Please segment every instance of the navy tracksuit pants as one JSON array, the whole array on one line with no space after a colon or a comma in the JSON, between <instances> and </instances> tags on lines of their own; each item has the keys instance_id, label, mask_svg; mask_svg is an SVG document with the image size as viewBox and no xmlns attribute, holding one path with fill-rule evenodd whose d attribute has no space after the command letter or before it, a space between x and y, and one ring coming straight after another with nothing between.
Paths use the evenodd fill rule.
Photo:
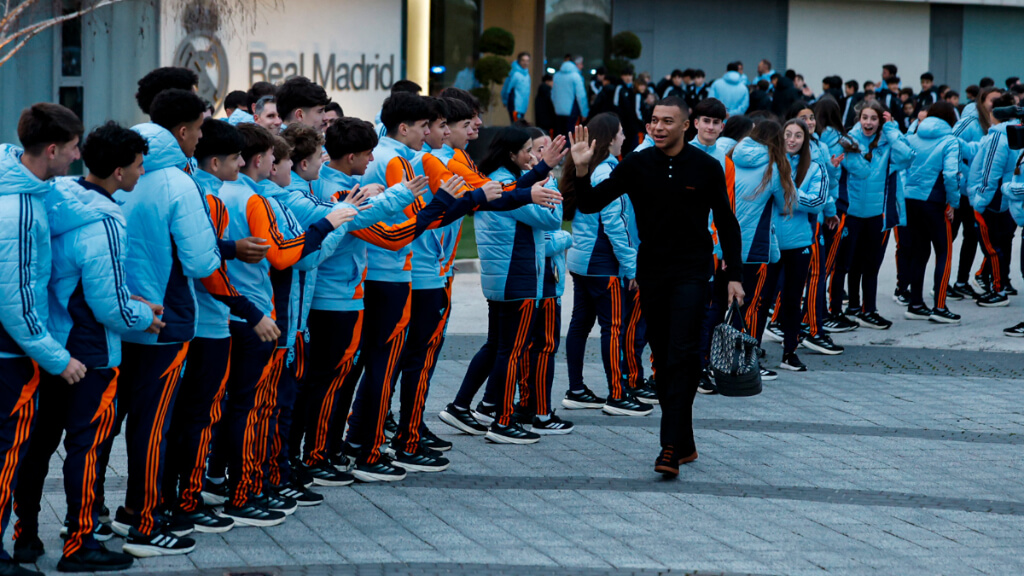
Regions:
<instances>
[{"instance_id":1,"label":"navy tracksuit pants","mask_svg":"<svg viewBox=\"0 0 1024 576\"><path fill-rule=\"evenodd\" d=\"M329 456L340 451L340 446L334 446L330 439L343 436L357 380L349 378L358 357L363 324L364 311L340 311L312 310L309 315L308 326L310 335L308 372L303 393L304 398L302 421L293 429L292 438L297 434L305 437L302 459L307 465L324 464ZM293 449L298 447L293 441Z\"/></svg>"},{"instance_id":2,"label":"navy tracksuit pants","mask_svg":"<svg viewBox=\"0 0 1024 576\"><path fill-rule=\"evenodd\" d=\"M495 355L492 368L488 376L483 402L497 406L497 414L496 423L502 426L510 425L514 407L514 398L518 381L518 374L523 357L530 342L535 316L537 300L523 300L521 301L495 301L491 303L496 311ZM483 348L478 354L484 353Z\"/></svg>"},{"instance_id":3,"label":"navy tracksuit pants","mask_svg":"<svg viewBox=\"0 0 1024 576\"><path fill-rule=\"evenodd\" d=\"M860 309L867 313L877 311L877 289L878 277L889 235L883 229L883 217L880 215L869 218L847 216L845 220L846 235L843 241L847 246L845 257L841 259L833 279L832 294L834 307L842 307L841 291L843 278L848 276L849 307L855 310ZM863 302L859 295L863 288Z\"/></svg>"},{"instance_id":4,"label":"navy tracksuit pants","mask_svg":"<svg viewBox=\"0 0 1024 576\"><path fill-rule=\"evenodd\" d=\"M349 420L348 443L362 450L361 459L370 464L376 463L382 457L380 449L386 440L384 427L393 391L399 372L399 365L406 340L411 311L411 283L371 281L365 283L364 292L365 313L361 342L360 363L363 367L363 374L354 399L352 415Z\"/></svg>"},{"instance_id":5,"label":"navy tracksuit pants","mask_svg":"<svg viewBox=\"0 0 1024 576\"><path fill-rule=\"evenodd\" d=\"M193 512L204 504L201 497L207 458L211 449L213 430L222 417L223 402L230 368L231 337L220 339L196 338L191 341L168 436L163 492L165 501L169 504L178 504L182 510Z\"/></svg>"},{"instance_id":6,"label":"navy tracksuit pants","mask_svg":"<svg viewBox=\"0 0 1024 576\"><path fill-rule=\"evenodd\" d=\"M63 476L67 507L68 536L64 544L64 556L70 555L82 548L100 548L92 534L96 522L95 481L105 473L98 461L100 449L112 434L116 416L117 368L97 369L92 367L81 381L71 386L57 376L44 375L39 383L38 411L30 442L18 472L19 481L14 491L14 502L18 520L15 530L17 538L37 535L42 493L51 458L60 444L63 433L66 455L63 465Z\"/></svg>"},{"instance_id":7,"label":"navy tracksuit pants","mask_svg":"<svg viewBox=\"0 0 1024 576\"><path fill-rule=\"evenodd\" d=\"M537 315L527 353L523 355L519 375L519 391L520 395L519 406L531 413L541 416L545 416L551 413L551 392L554 375L554 355L559 346L561 319L561 309L560 298L545 298L538 302Z\"/></svg>"},{"instance_id":8,"label":"navy tracksuit pants","mask_svg":"<svg viewBox=\"0 0 1024 576\"><path fill-rule=\"evenodd\" d=\"M906 203L907 213L907 225L903 233L909 240L910 253L906 263L909 269L910 305L924 305L923 290L927 264L934 246L936 258L933 279L935 308L946 309L946 299L951 269L952 233L951 222L945 218L946 207L944 203L907 199Z\"/></svg>"},{"instance_id":9,"label":"navy tracksuit pants","mask_svg":"<svg viewBox=\"0 0 1024 576\"><path fill-rule=\"evenodd\" d=\"M781 256L778 266L776 289L776 297L770 300L776 303L776 313L780 316L784 335L783 353L786 354L794 352L799 344L799 335L802 315L800 308L805 286L807 282L809 266L813 256L811 246L781 250Z\"/></svg>"},{"instance_id":10,"label":"navy tracksuit pants","mask_svg":"<svg viewBox=\"0 0 1024 576\"><path fill-rule=\"evenodd\" d=\"M450 283L448 287L412 290L410 317L406 341L399 366L401 374L399 428L393 442L397 448L409 453L415 453L419 448L420 435L429 386L443 342L450 309Z\"/></svg>"},{"instance_id":11,"label":"navy tracksuit pants","mask_svg":"<svg viewBox=\"0 0 1024 576\"><path fill-rule=\"evenodd\" d=\"M774 295L776 289L780 265L763 263L759 264L743 264L743 290L747 295L741 308L746 326L746 332L761 342L768 316L768 312L775 299Z\"/></svg>"},{"instance_id":12,"label":"navy tracksuit pants","mask_svg":"<svg viewBox=\"0 0 1024 576\"><path fill-rule=\"evenodd\" d=\"M970 204L969 198L961 195L959 207L955 211L952 226L952 237L956 236L958 231L962 229L962 240L960 249L956 281L958 283L968 283L978 246L978 234L974 211Z\"/></svg>"},{"instance_id":13,"label":"navy tracksuit pants","mask_svg":"<svg viewBox=\"0 0 1024 576\"><path fill-rule=\"evenodd\" d=\"M37 394L40 377L40 370L37 364L27 357L0 359L0 559L9 560L10 556L3 548L2 543L4 534L10 519L12 497L15 491L20 461L24 458L35 417Z\"/></svg>"},{"instance_id":14,"label":"navy tracksuit pants","mask_svg":"<svg viewBox=\"0 0 1024 576\"><path fill-rule=\"evenodd\" d=\"M636 388L644 382L644 374L642 358L644 349L646 345L645 324L641 309L639 289L632 291L625 289L623 293L623 355L622 371L630 389Z\"/></svg>"},{"instance_id":15,"label":"navy tracksuit pants","mask_svg":"<svg viewBox=\"0 0 1024 576\"><path fill-rule=\"evenodd\" d=\"M599 324L601 335L601 353L610 398L622 400L623 392L621 367L623 308L624 297L621 279L614 276L584 276L572 273L574 290L573 310L566 338L566 351L570 390L579 392L584 389L583 374L584 355L588 336L596 320Z\"/></svg>"},{"instance_id":16,"label":"navy tracksuit pants","mask_svg":"<svg viewBox=\"0 0 1024 576\"><path fill-rule=\"evenodd\" d=\"M978 235L982 249L991 265L992 281L992 289L997 292L1001 291L1009 279L1010 261L1012 257L1012 243L1015 234L1016 224L1009 212L995 212L987 210L983 213L975 212Z\"/></svg>"}]
</instances>

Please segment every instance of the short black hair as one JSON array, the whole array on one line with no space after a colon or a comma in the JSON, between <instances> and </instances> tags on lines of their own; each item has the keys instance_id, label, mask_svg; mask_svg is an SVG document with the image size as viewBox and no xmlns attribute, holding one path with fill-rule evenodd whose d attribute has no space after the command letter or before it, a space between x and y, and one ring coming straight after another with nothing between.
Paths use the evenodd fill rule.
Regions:
<instances>
[{"instance_id":1,"label":"short black hair","mask_svg":"<svg viewBox=\"0 0 1024 576\"><path fill-rule=\"evenodd\" d=\"M1016 85L1012 85L1009 89L1009 92L1020 95L1020 94L1024 94L1024 85L1020 84L1014 84Z\"/></svg>"},{"instance_id":2,"label":"short black hair","mask_svg":"<svg viewBox=\"0 0 1024 576\"><path fill-rule=\"evenodd\" d=\"M927 80L935 82L934 81L934 76L931 72L926 72L922 74L921 73L920 80Z\"/></svg>"},{"instance_id":3,"label":"short black hair","mask_svg":"<svg viewBox=\"0 0 1024 576\"><path fill-rule=\"evenodd\" d=\"M980 87L977 85L970 85L965 88L965 92L969 98L973 99L977 98L980 92Z\"/></svg>"},{"instance_id":4,"label":"short black hair","mask_svg":"<svg viewBox=\"0 0 1024 576\"><path fill-rule=\"evenodd\" d=\"M1009 92L1004 92L992 103L992 108L996 108L1014 106L1016 105L1016 100L1013 95Z\"/></svg>"},{"instance_id":5,"label":"short black hair","mask_svg":"<svg viewBox=\"0 0 1024 576\"><path fill-rule=\"evenodd\" d=\"M151 105L156 95L164 90L173 88L184 90L191 90L198 85L198 76L194 71L181 67L161 67L150 72L138 81L138 89L136 95L136 101L140 109L146 114L150 114Z\"/></svg>"},{"instance_id":6,"label":"short black hair","mask_svg":"<svg viewBox=\"0 0 1024 576\"><path fill-rule=\"evenodd\" d=\"M684 99L674 96L669 96L659 100L655 104L655 106L665 106L678 108L682 113L683 120L689 119L689 108Z\"/></svg>"},{"instance_id":7,"label":"short black hair","mask_svg":"<svg viewBox=\"0 0 1024 576\"><path fill-rule=\"evenodd\" d=\"M783 76L777 73L773 74L769 77L770 82L771 81L775 81L783 77Z\"/></svg>"},{"instance_id":8,"label":"short black hair","mask_svg":"<svg viewBox=\"0 0 1024 576\"><path fill-rule=\"evenodd\" d=\"M291 158L296 165L315 154L319 153L321 147L324 143L323 136L316 130L303 124L294 123L289 126L280 134L292 148L291 154Z\"/></svg>"},{"instance_id":9,"label":"short black hair","mask_svg":"<svg viewBox=\"0 0 1024 576\"><path fill-rule=\"evenodd\" d=\"M907 95L913 97L914 93L913 89L909 88L910 87L906 87L899 90L899 94L902 95Z\"/></svg>"},{"instance_id":10,"label":"short black hair","mask_svg":"<svg viewBox=\"0 0 1024 576\"><path fill-rule=\"evenodd\" d=\"M726 67L727 72L731 71L735 71L738 72L739 70L739 63L737 62L731 62L727 64L727 69Z\"/></svg>"},{"instance_id":11,"label":"short black hair","mask_svg":"<svg viewBox=\"0 0 1024 576\"><path fill-rule=\"evenodd\" d=\"M471 108L474 114L481 112L481 105L479 100L472 94L465 90L453 87L447 87L439 93L439 96L445 98L453 98L461 101Z\"/></svg>"},{"instance_id":12,"label":"short black hair","mask_svg":"<svg viewBox=\"0 0 1024 576\"><path fill-rule=\"evenodd\" d=\"M790 79L791 80L795 80L797 76L797 73L792 69L788 69L784 72L784 76Z\"/></svg>"},{"instance_id":13,"label":"short black hair","mask_svg":"<svg viewBox=\"0 0 1024 576\"><path fill-rule=\"evenodd\" d=\"M77 137L81 137L84 132L84 127L80 119L69 109L58 104L41 102L23 110L19 119L17 131L19 139L25 151L33 156L51 144L58 144L62 145L72 141Z\"/></svg>"},{"instance_id":14,"label":"short black hair","mask_svg":"<svg viewBox=\"0 0 1024 576\"><path fill-rule=\"evenodd\" d=\"M893 84L899 84L901 81L900 77L893 75L895 76L890 76L886 81L886 85Z\"/></svg>"},{"instance_id":15,"label":"short black hair","mask_svg":"<svg viewBox=\"0 0 1024 576\"><path fill-rule=\"evenodd\" d=\"M267 96L276 97L277 87L272 83L264 81L260 81L253 84L247 92L247 111L251 112L254 105L262 98Z\"/></svg>"},{"instance_id":16,"label":"short black hair","mask_svg":"<svg viewBox=\"0 0 1024 576\"><path fill-rule=\"evenodd\" d=\"M325 147L332 160L337 160L349 154L357 154L371 150L376 147L378 140L377 134L372 124L361 119L350 117L341 117L328 127L325 134Z\"/></svg>"},{"instance_id":17,"label":"short black hair","mask_svg":"<svg viewBox=\"0 0 1024 576\"><path fill-rule=\"evenodd\" d=\"M427 103L431 115L429 119L431 123L435 122L443 117L446 121L449 117L449 108L446 100L442 98L432 97L424 97Z\"/></svg>"},{"instance_id":18,"label":"short black hair","mask_svg":"<svg viewBox=\"0 0 1024 576\"><path fill-rule=\"evenodd\" d=\"M679 69L675 69L671 72L670 77L673 78L681 78L685 75L683 71Z\"/></svg>"},{"instance_id":19,"label":"short black hair","mask_svg":"<svg viewBox=\"0 0 1024 576\"><path fill-rule=\"evenodd\" d=\"M204 100L190 90L172 88L163 91L156 95L150 105L150 115L152 122L170 130L177 126L194 121L202 117L207 108Z\"/></svg>"},{"instance_id":20,"label":"short black hair","mask_svg":"<svg viewBox=\"0 0 1024 576\"><path fill-rule=\"evenodd\" d=\"M1016 76L1010 76L1012 77L1008 77L1005 81L1005 84L1008 89L1015 85L1019 82L1020 78Z\"/></svg>"},{"instance_id":21,"label":"short black hair","mask_svg":"<svg viewBox=\"0 0 1024 576\"><path fill-rule=\"evenodd\" d=\"M525 56L529 57L530 56L531 56L530 52L524 51L519 53L516 57L517 61L521 59Z\"/></svg>"},{"instance_id":22,"label":"short black hair","mask_svg":"<svg viewBox=\"0 0 1024 576\"><path fill-rule=\"evenodd\" d=\"M467 104L461 100L453 98L447 97L445 99L448 109L448 114L447 118L450 125L459 122L473 119L477 113Z\"/></svg>"},{"instance_id":23,"label":"short black hair","mask_svg":"<svg viewBox=\"0 0 1024 576\"><path fill-rule=\"evenodd\" d=\"M978 86L982 89L996 85L995 84L995 80L990 77L983 77L979 82Z\"/></svg>"},{"instance_id":24,"label":"short black hair","mask_svg":"<svg viewBox=\"0 0 1024 576\"><path fill-rule=\"evenodd\" d=\"M286 121L296 109L320 106L325 106L330 103L330 99L323 87L302 76L298 76L286 80L277 90L276 97L279 115Z\"/></svg>"},{"instance_id":25,"label":"short black hair","mask_svg":"<svg viewBox=\"0 0 1024 576\"><path fill-rule=\"evenodd\" d=\"M728 115L725 105L719 100L715 98L707 98L698 103L693 109L692 116L696 119L703 117L715 118L725 121Z\"/></svg>"},{"instance_id":26,"label":"short black hair","mask_svg":"<svg viewBox=\"0 0 1024 576\"><path fill-rule=\"evenodd\" d=\"M395 82L391 87L390 92L392 95L398 93L410 93L418 95L422 91L422 87L417 83L407 79L403 79Z\"/></svg>"},{"instance_id":27,"label":"short black hair","mask_svg":"<svg viewBox=\"0 0 1024 576\"><path fill-rule=\"evenodd\" d=\"M685 77L693 77L695 74L695 70L692 68L688 68L682 71L682 76Z\"/></svg>"},{"instance_id":28,"label":"short black hair","mask_svg":"<svg viewBox=\"0 0 1024 576\"><path fill-rule=\"evenodd\" d=\"M693 77L706 77L706 75L703 69L694 69Z\"/></svg>"},{"instance_id":29,"label":"short black hair","mask_svg":"<svg viewBox=\"0 0 1024 576\"><path fill-rule=\"evenodd\" d=\"M343 110L339 103L335 101L330 101L325 107L325 112L333 112L337 113L339 117L344 116Z\"/></svg>"},{"instance_id":30,"label":"short black hair","mask_svg":"<svg viewBox=\"0 0 1024 576\"><path fill-rule=\"evenodd\" d=\"M421 120L429 120L432 114L426 100L418 95L402 92L393 94L384 101L381 114L381 121L389 134L393 134L401 123L412 124Z\"/></svg>"},{"instance_id":31,"label":"short black hair","mask_svg":"<svg viewBox=\"0 0 1024 576\"><path fill-rule=\"evenodd\" d=\"M762 80L757 81L756 85L757 89L763 91L767 91L771 85L770 81ZM773 76L773 79L777 79L778 75L777 74Z\"/></svg>"},{"instance_id":32,"label":"short black hair","mask_svg":"<svg viewBox=\"0 0 1024 576\"><path fill-rule=\"evenodd\" d=\"M101 179L109 177L116 169L132 165L139 154L144 155L148 153L148 144L144 137L132 130L121 126L112 120L96 128L88 135L82 147L82 159L91 174Z\"/></svg>"},{"instance_id":33,"label":"short black hair","mask_svg":"<svg viewBox=\"0 0 1024 576\"><path fill-rule=\"evenodd\" d=\"M953 90L948 90L944 95L943 93L943 98L944 100L948 100L955 97L959 98L959 93Z\"/></svg>"},{"instance_id":34,"label":"short black hair","mask_svg":"<svg viewBox=\"0 0 1024 576\"><path fill-rule=\"evenodd\" d=\"M231 108L234 109L240 108L245 109L248 104L248 95L246 92L237 90L231 92L225 97L224 104L225 109Z\"/></svg>"},{"instance_id":35,"label":"short black hair","mask_svg":"<svg viewBox=\"0 0 1024 576\"><path fill-rule=\"evenodd\" d=\"M241 123L237 126L237 130L242 142L241 152L242 158L248 165L252 158L269 150L274 147L274 135L267 129L259 125L252 123ZM204 139L207 138L204 131Z\"/></svg>"},{"instance_id":36,"label":"short black hair","mask_svg":"<svg viewBox=\"0 0 1024 576\"><path fill-rule=\"evenodd\" d=\"M595 75L606 75L607 73L607 68L604 66L600 66L595 69Z\"/></svg>"},{"instance_id":37,"label":"short black hair","mask_svg":"<svg viewBox=\"0 0 1024 576\"><path fill-rule=\"evenodd\" d=\"M852 88L854 92L858 91L860 87L858 82L855 80L851 80L846 81L845 86L848 88Z\"/></svg>"},{"instance_id":38,"label":"short black hair","mask_svg":"<svg viewBox=\"0 0 1024 576\"><path fill-rule=\"evenodd\" d=\"M542 75L541 80L542 83L546 82L554 80L553 79L553 75L549 73L546 73Z\"/></svg>"},{"instance_id":39,"label":"short black hair","mask_svg":"<svg viewBox=\"0 0 1024 576\"><path fill-rule=\"evenodd\" d=\"M246 142L236 127L224 121L211 118L206 118L202 125L203 135L196 146L194 157L200 164L210 157L222 157L241 152Z\"/></svg>"},{"instance_id":40,"label":"short black hair","mask_svg":"<svg viewBox=\"0 0 1024 576\"><path fill-rule=\"evenodd\" d=\"M891 64L885 64L882 66L883 70L889 71L890 75L891 75L895 76L898 72L897 66L894 64L889 63Z\"/></svg>"},{"instance_id":41,"label":"short black hair","mask_svg":"<svg viewBox=\"0 0 1024 576\"><path fill-rule=\"evenodd\" d=\"M878 85L874 81L868 80L864 82L864 88L866 92L868 88L869 87L873 87Z\"/></svg>"}]
</instances>

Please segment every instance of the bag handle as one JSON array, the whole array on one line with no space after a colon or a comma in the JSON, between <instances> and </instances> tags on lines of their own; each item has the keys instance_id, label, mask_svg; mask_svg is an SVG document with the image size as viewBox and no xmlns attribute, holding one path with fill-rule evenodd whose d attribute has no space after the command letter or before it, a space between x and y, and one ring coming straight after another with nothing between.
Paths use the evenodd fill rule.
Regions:
<instances>
[{"instance_id":1,"label":"bag handle","mask_svg":"<svg viewBox=\"0 0 1024 576\"><path fill-rule=\"evenodd\" d=\"M747 327L745 321L741 312L739 303L735 300L734 300L726 313L724 320L725 324L735 327L732 321L734 315L740 319L740 326L739 328L741 332L746 332Z\"/></svg>"}]
</instances>

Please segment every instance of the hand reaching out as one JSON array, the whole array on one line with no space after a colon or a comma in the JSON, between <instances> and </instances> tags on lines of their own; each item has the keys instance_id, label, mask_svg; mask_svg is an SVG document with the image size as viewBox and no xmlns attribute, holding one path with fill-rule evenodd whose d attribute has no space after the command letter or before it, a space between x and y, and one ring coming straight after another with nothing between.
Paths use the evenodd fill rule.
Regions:
<instances>
[{"instance_id":1,"label":"hand reaching out","mask_svg":"<svg viewBox=\"0 0 1024 576\"><path fill-rule=\"evenodd\" d=\"M417 176L410 180L406 180L402 182L409 190L413 192L415 198L424 194L427 190L428 179L424 176Z\"/></svg>"},{"instance_id":2,"label":"hand reaching out","mask_svg":"<svg viewBox=\"0 0 1024 576\"><path fill-rule=\"evenodd\" d=\"M499 182L489 181L480 188L482 189L488 202L494 201L501 197L504 190L502 186Z\"/></svg>"},{"instance_id":3,"label":"hand reaching out","mask_svg":"<svg viewBox=\"0 0 1024 576\"><path fill-rule=\"evenodd\" d=\"M838 155L832 155L830 160L834 168L835 167L839 167L845 157L845 153Z\"/></svg>"},{"instance_id":4,"label":"hand reaching out","mask_svg":"<svg viewBox=\"0 0 1024 576\"><path fill-rule=\"evenodd\" d=\"M555 168L564 158L568 152L568 148L566 145L566 140L563 135L559 135L554 138L549 146L543 151L542 159L548 167Z\"/></svg>"},{"instance_id":5,"label":"hand reaching out","mask_svg":"<svg viewBox=\"0 0 1024 576\"><path fill-rule=\"evenodd\" d=\"M460 197L464 193L465 179L459 175L454 175L442 184L440 188L452 196L456 198Z\"/></svg>"},{"instance_id":6,"label":"hand reaching out","mask_svg":"<svg viewBox=\"0 0 1024 576\"><path fill-rule=\"evenodd\" d=\"M534 185L531 190L531 198L534 203L549 208L553 208L561 203L562 197L558 191L544 187L548 180L547 178L544 182L540 182Z\"/></svg>"},{"instance_id":7,"label":"hand reaching out","mask_svg":"<svg viewBox=\"0 0 1024 576\"><path fill-rule=\"evenodd\" d=\"M235 241L236 251L236 258L241 261L250 264L258 263L263 260L270 248L265 239L254 237L247 237L242 239Z\"/></svg>"},{"instance_id":8,"label":"hand reaching out","mask_svg":"<svg viewBox=\"0 0 1024 576\"><path fill-rule=\"evenodd\" d=\"M581 177L586 176L589 171L589 164L594 155L596 148L596 140L591 141L589 135L589 130L584 126L576 126L574 133L570 134L569 138L571 146L570 148L576 168L576 176Z\"/></svg>"},{"instance_id":9,"label":"hand reaching out","mask_svg":"<svg viewBox=\"0 0 1024 576\"><path fill-rule=\"evenodd\" d=\"M348 205L342 207L336 208L327 214L326 218L332 225L336 229L343 224L348 222L354 219L358 211L355 207Z\"/></svg>"}]
</instances>

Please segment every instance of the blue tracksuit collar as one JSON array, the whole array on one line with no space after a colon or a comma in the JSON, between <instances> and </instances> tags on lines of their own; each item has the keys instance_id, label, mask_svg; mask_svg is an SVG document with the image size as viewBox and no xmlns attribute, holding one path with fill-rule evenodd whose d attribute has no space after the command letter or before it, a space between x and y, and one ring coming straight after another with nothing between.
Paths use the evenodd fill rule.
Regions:
<instances>
[{"instance_id":1,"label":"blue tracksuit collar","mask_svg":"<svg viewBox=\"0 0 1024 576\"><path fill-rule=\"evenodd\" d=\"M84 188L98 193L118 205L118 203L107 190L100 186L87 181L85 177L82 177L77 180L78 184Z\"/></svg>"},{"instance_id":2,"label":"blue tracksuit collar","mask_svg":"<svg viewBox=\"0 0 1024 576\"><path fill-rule=\"evenodd\" d=\"M713 154L717 147L717 142L710 146L704 146L696 135L689 143L691 145L700 150L709 154Z\"/></svg>"},{"instance_id":3,"label":"blue tracksuit collar","mask_svg":"<svg viewBox=\"0 0 1024 576\"><path fill-rule=\"evenodd\" d=\"M155 123L142 123L132 128L146 139L149 147L149 152L144 157L143 166L147 172L173 167L186 170L190 163L174 136L170 131Z\"/></svg>"},{"instance_id":4,"label":"blue tracksuit collar","mask_svg":"<svg viewBox=\"0 0 1024 576\"><path fill-rule=\"evenodd\" d=\"M201 188L205 194L217 196L220 189L224 182L216 176L201 169L197 169L192 176L194 179ZM241 179L244 175L240 173L238 178Z\"/></svg>"},{"instance_id":5,"label":"blue tracksuit collar","mask_svg":"<svg viewBox=\"0 0 1024 576\"><path fill-rule=\"evenodd\" d=\"M391 150L394 154L411 161L416 155L416 151L415 151L405 144L385 135L378 143L378 147L387 150ZM293 172L293 178L295 177Z\"/></svg>"},{"instance_id":6,"label":"blue tracksuit collar","mask_svg":"<svg viewBox=\"0 0 1024 576\"><path fill-rule=\"evenodd\" d=\"M360 184L359 178L345 173L339 170L332 168L328 165L324 164L321 169L321 179L329 180L331 183L340 185L350 190L356 185ZM294 173L292 178L295 178Z\"/></svg>"}]
</instances>

